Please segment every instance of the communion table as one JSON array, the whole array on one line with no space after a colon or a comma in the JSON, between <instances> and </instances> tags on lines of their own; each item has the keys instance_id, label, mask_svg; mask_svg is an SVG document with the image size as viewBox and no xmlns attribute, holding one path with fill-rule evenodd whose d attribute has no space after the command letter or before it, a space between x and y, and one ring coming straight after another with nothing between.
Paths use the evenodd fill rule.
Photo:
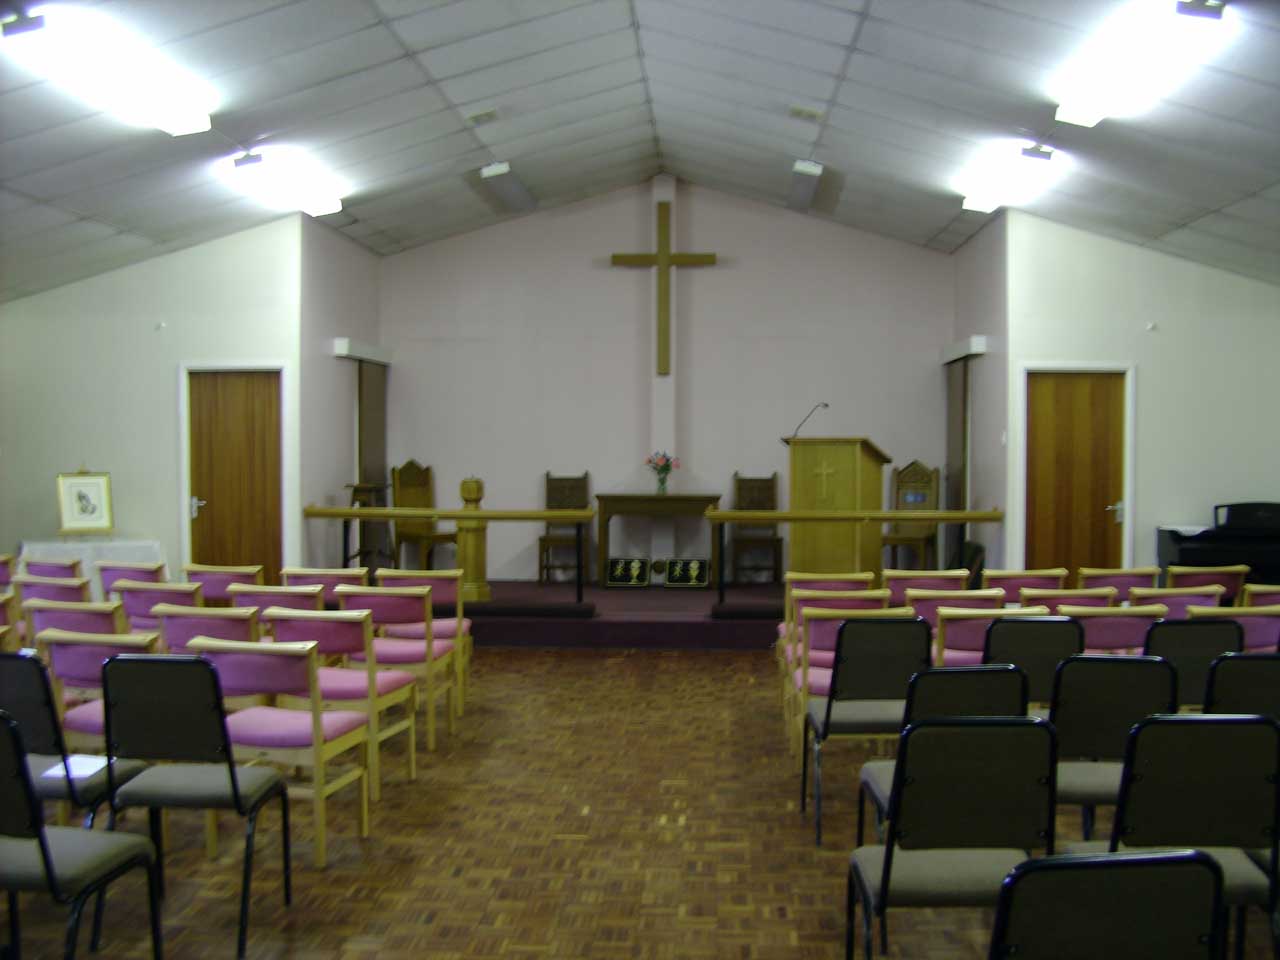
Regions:
<instances>
[{"instance_id":1,"label":"communion table","mask_svg":"<svg viewBox=\"0 0 1280 960\"><path fill-rule=\"evenodd\" d=\"M598 583L603 586L607 581L609 553L609 520L616 515L641 515L653 517L702 516L708 510L718 507L720 494L670 494L596 494L598 503ZM711 539L711 573L713 578L719 578L720 543L713 535Z\"/></svg>"}]
</instances>

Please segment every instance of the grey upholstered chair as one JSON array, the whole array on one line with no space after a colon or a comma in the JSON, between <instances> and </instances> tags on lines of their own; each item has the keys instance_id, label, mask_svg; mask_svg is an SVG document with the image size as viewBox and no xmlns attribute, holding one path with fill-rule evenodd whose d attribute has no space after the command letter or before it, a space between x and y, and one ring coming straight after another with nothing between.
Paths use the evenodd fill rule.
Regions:
<instances>
[{"instance_id":1,"label":"grey upholstered chair","mask_svg":"<svg viewBox=\"0 0 1280 960\"><path fill-rule=\"evenodd\" d=\"M886 844L856 847L850 858L847 901L846 956L853 958L857 907L861 906L866 957L871 958L873 918L879 917L882 952L888 952L886 907L995 906L1004 877L1036 849L1054 853L1054 790L1056 747L1053 726L1038 717L951 718L913 724L902 735L891 798Z\"/></svg>"},{"instance_id":2,"label":"grey upholstered chair","mask_svg":"<svg viewBox=\"0 0 1280 960\"><path fill-rule=\"evenodd\" d=\"M162 808L231 809L247 820L238 935L238 957L245 956L254 839L258 814L267 802L278 796L281 802L284 903L291 904L291 873L288 795L285 781L273 767L235 765L227 730L217 672L209 662L197 657L120 655L110 658L103 667L106 742L109 757L161 762L123 784L112 783L112 815L131 806L148 808L150 830L157 856L160 891L164 891L161 816Z\"/></svg>"},{"instance_id":3,"label":"grey upholstered chair","mask_svg":"<svg viewBox=\"0 0 1280 960\"><path fill-rule=\"evenodd\" d=\"M1229 653L1216 658L1210 666L1203 713L1230 713L1263 714L1280 720L1280 654L1255 654Z\"/></svg>"},{"instance_id":4,"label":"grey upholstered chair","mask_svg":"<svg viewBox=\"0 0 1280 960\"><path fill-rule=\"evenodd\" d=\"M1177 852L1055 856L1026 861L1009 874L1001 888L988 960L1005 960L1010 957L1043 958L1082 958L1122 957L1126 960L1215 960L1220 954L1223 933L1222 870L1211 856L1200 851L1186 850Z\"/></svg>"},{"instance_id":5,"label":"grey upholstered chair","mask_svg":"<svg viewBox=\"0 0 1280 960\"><path fill-rule=\"evenodd\" d=\"M1210 664L1223 653L1237 653L1243 651L1244 637L1242 626L1233 620L1221 619L1201 619L1197 620L1163 620L1152 625L1147 632L1144 655L1163 657L1173 664L1178 674L1179 701L1181 705L1196 706L1203 704Z\"/></svg>"},{"instance_id":6,"label":"grey upholstered chair","mask_svg":"<svg viewBox=\"0 0 1280 960\"><path fill-rule=\"evenodd\" d=\"M9 713L19 724L27 757L27 763L33 789L38 800L70 803L72 807L86 811L85 827L92 828L99 806L108 799L108 776L105 764L78 764L68 757L59 723L47 670L37 657L18 654L0 654L0 708ZM147 764L133 760L120 760L113 765L116 784L125 783L144 770ZM62 776L53 775L51 771L60 766L63 772Z\"/></svg>"},{"instance_id":7,"label":"grey upholstered chair","mask_svg":"<svg viewBox=\"0 0 1280 960\"><path fill-rule=\"evenodd\" d=\"M960 667L935 668L911 677L903 718L903 728L922 720L955 717L1025 716L1027 712L1028 683L1024 672L1016 666L1007 663ZM888 809L896 765L893 759L866 761L860 768L856 843L863 843L865 800L870 799L876 812L877 824L882 824Z\"/></svg>"},{"instance_id":8,"label":"grey upholstered chair","mask_svg":"<svg viewBox=\"0 0 1280 960\"><path fill-rule=\"evenodd\" d=\"M802 750L801 811L805 811L810 731L813 735L815 822L815 843L821 844L821 749L828 738L896 736L901 730L909 682L915 673L930 669L930 628L923 619L872 619L847 620L839 626L829 696L808 698L804 721Z\"/></svg>"},{"instance_id":9,"label":"grey upholstered chair","mask_svg":"<svg viewBox=\"0 0 1280 960\"><path fill-rule=\"evenodd\" d=\"M1014 664L1020 667L1027 676L1029 703L1048 705L1052 699L1053 686L1058 664L1069 657L1083 653L1084 645L1083 629L1079 622L1066 617L1049 616L1045 617L1007 618L993 620L987 631L983 662Z\"/></svg>"},{"instance_id":10,"label":"grey upholstered chair","mask_svg":"<svg viewBox=\"0 0 1280 960\"><path fill-rule=\"evenodd\" d=\"M148 839L134 834L44 826L41 803L34 790L19 725L10 714L0 710L0 888L7 890L10 944L4 955L19 957L19 893L47 890L57 902L71 905L63 956L69 960L75 956L81 913L91 897L119 877L140 866L148 872L152 952L155 960L162 958L162 937L159 919L159 877L155 850ZM95 924L92 948L98 947L99 927Z\"/></svg>"},{"instance_id":11,"label":"grey upholstered chair","mask_svg":"<svg viewBox=\"0 0 1280 960\"><path fill-rule=\"evenodd\" d=\"M1084 840L1091 838L1096 807L1115 805L1119 794L1126 740L1132 726L1151 714L1175 712L1177 703L1177 673L1171 664L1159 658L1103 655L1079 655L1062 662L1057 671L1050 717L1058 736L1057 804L1081 805Z\"/></svg>"}]
</instances>

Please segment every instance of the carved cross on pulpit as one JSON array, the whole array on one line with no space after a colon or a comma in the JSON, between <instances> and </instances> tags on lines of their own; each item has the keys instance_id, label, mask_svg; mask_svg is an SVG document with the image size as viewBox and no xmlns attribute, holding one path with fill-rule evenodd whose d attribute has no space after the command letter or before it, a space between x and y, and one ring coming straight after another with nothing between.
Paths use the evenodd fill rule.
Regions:
<instances>
[{"instance_id":1,"label":"carved cross on pulpit","mask_svg":"<svg viewBox=\"0 0 1280 960\"><path fill-rule=\"evenodd\" d=\"M658 376L669 376L671 370L670 347L670 273L671 267L690 267L716 265L717 261L716 253L675 253L671 252L670 227L671 203L661 200L657 205L657 250L652 253L618 253L612 255L611 262L613 266L640 267L657 267L657 303L656 372Z\"/></svg>"},{"instance_id":2,"label":"carved cross on pulpit","mask_svg":"<svg viewBox=\"0 0 1280 960\"><path fill-rule=\"evenodd\" d=\"M819 467L812 472L821 480L821 488L819 492L819 499L824 500L828 499L828 479L838 471L833 467L824 459Z\"/></svg>"}]
</instances>

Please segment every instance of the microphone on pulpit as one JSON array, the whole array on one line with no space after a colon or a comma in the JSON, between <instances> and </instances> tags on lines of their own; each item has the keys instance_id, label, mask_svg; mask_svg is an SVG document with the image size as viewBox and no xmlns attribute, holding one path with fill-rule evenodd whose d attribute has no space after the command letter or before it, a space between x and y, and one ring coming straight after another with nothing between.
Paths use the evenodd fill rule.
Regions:
<instances>
[{"instance_id":1,"label":"microphone on pulpit","mask_svg":"<svg viewBox=\"0 0 1280 960\"><path fill-rule=\"evenodd\" d=\"M824 409L829 408L829 403L825 402L819 402L808 412L793 431L792 435L780 439L784 445L790 440L797 437L800 430L818 409Z\"/></svg>"}]
</instances>

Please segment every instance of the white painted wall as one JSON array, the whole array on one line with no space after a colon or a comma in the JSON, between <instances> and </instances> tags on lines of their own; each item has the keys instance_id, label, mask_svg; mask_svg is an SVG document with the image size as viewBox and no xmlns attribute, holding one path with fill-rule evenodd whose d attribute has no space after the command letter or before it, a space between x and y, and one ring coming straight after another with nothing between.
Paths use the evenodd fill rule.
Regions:
<instances>
[{"instance_id":1,"label":"white painted wall","mask_svg":"<svg viewBox=\"0 0 1280 960\"><path fill-rule=\"evenodd\" d=\"M1007 467L1005 438L1007 429L1009 363L1007 341L1008 287L1007 256L1008 252L1007 219L1001 215L970 240L954 256L956 292L956 341L980 334L987 338L988 353L969 359L970 394L969 509L1007 508ZM983 544L987 551L986 565L995 569L1004 566L1006 533L1003 524L972 524L967 538Z\"/></svg>"},{"instance_id":2,"label":"white painted wall","mask_svg":"<svg viewBox=\"0 0 1280 960\"><path fill-rule=\"evenodd\" d=\"M378 258L330 228L307 217L301 218L300 316L301 400L301 504L346 505L349 501L344 485L355 481L357 458L355 424L357 397L357 362L332 356L332 341L336 336L371 342L377 338ZM341 523L330 520L303 521L303 559L309 566L340 566Z\"/></svg>"},{"instance_id":3,"label":"white painted wall","mask_svg":"<svg viewBox=\"0 0 1280 960\"><path fill-rule=\"evenodd\" d=\"M543 502L543 474L591 471L593 492L648 492L655 484L641 463L648 452L649 329L654 317L648 272L609 267L610 253L653 249L654 214L647 184L428 245L381 262L380 343L392 353L388 448L393 463L412 456L436 466L438 502L459 506L458 482L472 473L485 479L487 506L536 507ZM733 470L755 475L778 471L786 504L787 450L778 442L818 400L832 404L809 421L804 434L869 436L900 464L915 458L937 464L943 457L943 382L939 353L954 337L953 269L946 256L706 189L680 185L674 234L676 250L717 252L720 265L686 272L677 281L677 404L682 424L676 440L686 467L673 476L672 492L719 492L729 498ZM497 524L489 532L489 573L496 579L534 577L537 527ZM644 537L645 520L614 529L615 546ZM695 521L676 538L678 550L705 546Z\"/></svg>"},{"instance_id":4,"label":"white painted wall","mask_svg":"<svg viewBox=\"0 0 1280 960\"><path fill-rule=\"evenodd\" d=\"M1280 356L1280 288L1016 212L1009 214L1009 462L1011 494L1025 469L1025 450L1018 437L1025 429L1025 402L1019 369L1028 363L1112 363L1136 368L1134 559L1139 565L1155 562L1155 527L1162 523L1209 523L1214 503L1277 499L1280 453L1274 429L1276 359ZM1010 501L1007 530L1010 565L1021 563L1025 524L1024 505Z\"/></svg>"},{"instance_id":5,"label":"white painted wall","mask_svg":"<svg viewBox=\"0 0 1280 960\"><path fill-rule=\"evenodd\" d=\"M20 540L55 539L58 527L54 476L83 467L111 473L117 538L159 540L171 568L180 565L186 523L182 509L179 396L181 366L265 364L282 367L284 557L287 563L300 558L299 448L298 411L299 238L298 217L292 217L0 306L0 552L9 552Z\"/></svg>"}]
</instances>

